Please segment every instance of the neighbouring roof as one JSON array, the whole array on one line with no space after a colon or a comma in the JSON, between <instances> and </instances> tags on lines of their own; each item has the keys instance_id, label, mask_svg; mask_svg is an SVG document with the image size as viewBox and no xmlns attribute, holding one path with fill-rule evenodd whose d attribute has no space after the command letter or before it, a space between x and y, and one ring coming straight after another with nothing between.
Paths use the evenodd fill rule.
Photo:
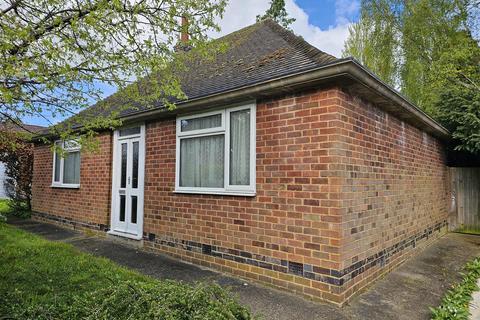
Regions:
<instances>
[{"instance_id":1,"label":"neighbouring roof","mask_svg":"<svg viewBox=\"0 0 480 320\"><path fill-rule=\"evenodd\" d=\"M0 122L0 131L13 132L22 132L33 133L37 133L45 129L45 127L36 125L23 124L17 124L10 121L5 121L7 122Z\"/></svg>"}]
</instances>

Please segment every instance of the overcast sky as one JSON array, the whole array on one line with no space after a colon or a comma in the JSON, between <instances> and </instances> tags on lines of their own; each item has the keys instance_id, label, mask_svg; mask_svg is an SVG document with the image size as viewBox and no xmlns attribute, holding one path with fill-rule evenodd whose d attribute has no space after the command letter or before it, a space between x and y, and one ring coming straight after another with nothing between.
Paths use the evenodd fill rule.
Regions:
<instances>
[{"instance_id":1,"label":"overcast sky","mask_svg":"<svg viewBox=\"0 0 480 320\"><path fill-rule=\"evenodd\" d=\"M360 0L286 0L286 8L290 16L297 20L290 26L296 34L301 36L307 41L321 50L340 58L343 46L348 34L348 26L358 18ZM223 17L218 19L218 23L221 28L221 32L211 32L209 35L214 38L230 33L254 23L257 15L262 14L268 9L270 0L228 0L229 3ZM49 125L48 121L40 117L27 117L22 120L26 123L47 126ZM102 85L97 86L104 90L105 97L113 93L115 88ZM61 118L49 119L54 123L61 121Z\"/></svg>"}]
</instances>

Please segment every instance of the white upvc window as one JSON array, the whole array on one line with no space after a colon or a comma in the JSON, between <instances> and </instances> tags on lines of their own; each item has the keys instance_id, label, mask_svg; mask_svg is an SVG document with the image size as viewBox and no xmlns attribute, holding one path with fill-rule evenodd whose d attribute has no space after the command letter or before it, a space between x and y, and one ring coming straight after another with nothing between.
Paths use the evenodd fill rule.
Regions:
<instances>
[{"instance_id":1,"label":"white upvc window","mask_svg":"<svg viewBox=\"0 0 480 320\"><path fill-rule=\"evenodd\" d=\"M53 187L74 188L79 188L80 184L80 145L75 141L71 140L69 141L56 141L55 144L53 162L52 185ZM57 152L60 148L64 152Z\"/></svg>"},{"instance_id":2,"label":"white upvc window","mask_svg":"<svg viewBox=\"0 0 480 320\"><path fill-rule=\"evenodd\" d=\"M176 192L211 194L220 194L254 196L256 183L255 156L256 126L256 104L247 104L214 111L177 118L176 129Z\"/></svg>"}]
</instances>

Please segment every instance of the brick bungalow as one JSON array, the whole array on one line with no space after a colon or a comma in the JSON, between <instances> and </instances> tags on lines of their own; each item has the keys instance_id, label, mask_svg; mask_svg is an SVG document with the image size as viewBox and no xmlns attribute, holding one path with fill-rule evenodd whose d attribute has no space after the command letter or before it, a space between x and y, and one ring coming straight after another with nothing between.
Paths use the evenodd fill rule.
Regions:
<instances>
[{"instance_id":1,"label":"brick bungalow","mask_svg":"<svg viewBox=\"0 0 480 320\"><path fill-rule=\"evenodd\" d=\"M131 239L146 249L168 254L179 259L278 287L313 298L341 304L381 275L387 272L446 231L448 188L444 144L450 136L445 129L352 58L338 59L323 52L268 19L222 38L230 44L227 51L218 55L214 61L197 62L181 77L183 89L190 99L178 103L174 112L162 108L125 110L121 113L125 126L113 132L101 132L98 137L101 146L96 153L81 152L75 143L58 141L67 151L65 158L52 154L51 146L38 144L35 149L32 205L35 218ZM116 94L105 100L113 107L122 105Z\"/></svg>"}]
</instances>

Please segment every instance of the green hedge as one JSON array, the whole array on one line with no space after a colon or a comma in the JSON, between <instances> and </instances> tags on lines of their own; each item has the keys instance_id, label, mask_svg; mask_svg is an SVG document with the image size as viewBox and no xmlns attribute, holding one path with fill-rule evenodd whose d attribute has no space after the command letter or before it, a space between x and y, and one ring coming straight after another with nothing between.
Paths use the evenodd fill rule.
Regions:
<instances>
[{"instance_id":1,"label":"green hedge","mask_svg":"<svg viewBox=\"0 0 480 320\"><path fill-rule=\"evenodd\" d=\"M6 221L7 217L11 212L11 209L9 205L9 201L6 199L0 199L0 222L5 221Z\"/></svg>"},{"instance_id":2,"label":"green hedge","mask_svg":"<svg viewBox=\"0 0 480 320\"><path fill-rule=\"evenodd\" d=\"M472 293L478 290L477 281L480 277L480 258L477 258L466 265L462 282L452 287L445 295L439 307L431 309L432 313L432 319L435 320L467 320L469 317L469 304L472 299Z\"/></svg>"},{"instance_id":3,"label":"green hedge","mask_svg":"<svg viewBox=\"0 0 480 320\"><path fill-rule=\"evenodd\" d=\"M168 320L185 319L252 319L249 310L237 303L226 290L217 285L196 284L192 285L171 281L159 281L124 268L106 259L96 257L81 252L70 245L46 240L0 222L0 318L29 319L160 319Z\"/></svg>"}]
</instances>

